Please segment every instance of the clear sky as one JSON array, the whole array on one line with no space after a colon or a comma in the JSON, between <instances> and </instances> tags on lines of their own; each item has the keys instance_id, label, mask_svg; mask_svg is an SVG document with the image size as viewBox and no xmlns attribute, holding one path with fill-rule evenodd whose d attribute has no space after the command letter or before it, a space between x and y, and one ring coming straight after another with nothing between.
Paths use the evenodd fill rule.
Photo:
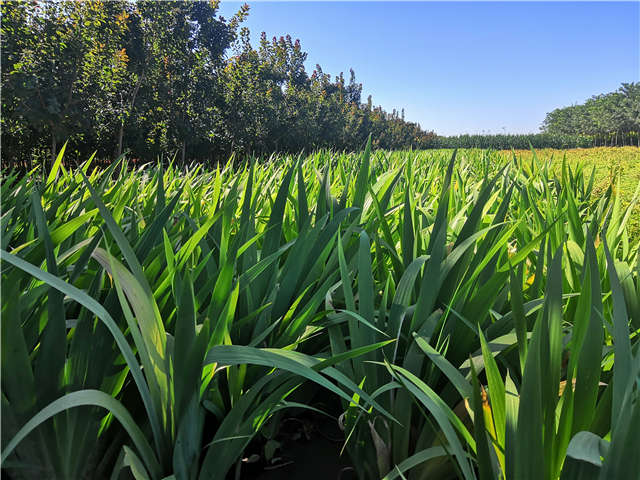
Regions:
<instances>
[{"instance_id":1,"label":"clear sky","mask_svg":"<svg viewBox=\"0 0 640 480\"><path fill-rule=\"evenodd\" d=\"M363 82L363 102L370 93L374 103L388 110L405 108L405 119L419 122L423 128L445 135L465 133L516 133L537 132L545 114L555 108L582 102L593 95L616 90L622 82L640 81L640 2L481 2L248 2L251 8L246 24L250 29L255 46L263 30L270 37L288 34L299 39L308 55L306 70L311 74L316 63L333 76L343 71L347 80L350 66L355 70L357 82ZM240 3L222 0L220 14L229 17L238 9Z\"/></svg>"}]
</instances>

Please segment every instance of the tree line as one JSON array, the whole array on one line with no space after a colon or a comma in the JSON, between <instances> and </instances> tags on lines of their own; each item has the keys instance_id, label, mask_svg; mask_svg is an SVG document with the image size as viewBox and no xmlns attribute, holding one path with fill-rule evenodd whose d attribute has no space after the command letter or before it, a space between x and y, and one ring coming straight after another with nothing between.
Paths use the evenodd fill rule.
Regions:
<instances>
[{"instance_id":1,"label":"tree line","mask_svg":"<svg viewBox=\"0 0 640 480\"><path fill-rule=\"evenodd\" d=\"M317 66L310 75L305 69L306 51L289 36L269 39L263 32L258 46L251 46L249 30L241 25L250 8L244 4L229 20L219 15L216 1L126 1L15 1L2 3L2 163L31 166L35 158L47 161L68 141L67 152L81 161L97 150L97 158L113 158L128 150L132 157L150 161L167 154L177 154L178 161L226 161L232 152L257 155L276 151L290 152L320 148L355 150L362 147L370 133L377 148L426 148L435 135L404 119L404 112L387 112L361 99L362 87L352 69L347 81L342 73L334 78Z\"/></svg>"},{"instance_id":2,"label":"tree line","mask_svg":"<svg viewBox=\"0 0 640 480\"><path fill-rule=\"evenodd\" d=\"M547 114L542 126L543 131L551 134L562 135L576 135L587 136L593 146L640 145L640 82L623 83L616 91L591 97L583 103L562 108L558 108Z\"/></svg>"},{"instance_id":3,"label":"tree line","mask_svg":"<svg viewBox=\"0 0 640 480\"><path fill-rule=\"evenodd\" d=\"M404 118L404 110L388 112L373 104L371 96L362 100L362 84L357 82L352 69L348 77L326 74L318 64L310 74L305 67L307 56L299 41L287 36L268 38L264 32L255 48L250 42L250 31L242 25L250 10L245 4L229 19L219 15L217 1L145 1L141 0L89 1L20 1L1 3L1 74L2 112L1 164L30 167L36 162L48 162L60 150L62 143L68 141L67 160L83 160L96 151L98 159L110 160L128 150L131 157L147 161L176 156L181 163L189 161L209 162L226 161L233 152L246 156L320 149L359 150L371 134L375 149L417 149L450 147L507 148L549 147L564 148L606 145L640 144L640 83L623 84L618 91L588 99L584 104L554 110L547 115L540 135L468 135L441 137Z\"/></svg>"},{"instance_id":4,"label":"tree line","mask_svg":"<svg viewBox=\"0 0 640 480\"><path fill-rule=\"evenodd\" d=\"M566 149L569 148L586 148L594 146L592 137L576 134L547 133L543 132L534 134L468 134L453 136L437 136L432 139L430 143L430 148L475 148L505 150L513 149L546 148Z\"/></svg>"}]
</instances>

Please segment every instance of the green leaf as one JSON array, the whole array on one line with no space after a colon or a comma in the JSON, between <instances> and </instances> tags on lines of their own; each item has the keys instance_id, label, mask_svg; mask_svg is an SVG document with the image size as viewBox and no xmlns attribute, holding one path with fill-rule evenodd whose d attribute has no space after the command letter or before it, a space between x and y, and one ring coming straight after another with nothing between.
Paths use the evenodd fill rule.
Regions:
<instances>
[{"instance_id":1,"label":"green leaf","mask_svg":"<svg viewBox=\"0 0 640 480\"><path fill-rule=\"evenodd\" d=\"M46 185L49 186L53 184L57 177L58 172L62 163L62 160L68 143L66 141L58 153L50 171L46 181Z\"/></svg>"},{"instance_id":2,"label":"green leaf","mask_svg":"<svg viewBox=\"0 0 640 480\"><path fill-rule=\"evenodd\" d=\"M32 431L48 419L59 413L76 407L92 405L106 409L120 422L138 450L147 468L151 473L153 477L158 477L160 473L160 466L151 447L148 443L143 433L130 414L122 404L106 393L96 390L83 390L67 394L52 402L40 411L25 424L5 447L2 453L2 463L10 455L18 444Z\"/></svg>"},{"instance_id":3,"label":"green leaf","mask_svg":"<svg viewBox=\"0 0 640 480\"><path fill-rule=\"evenodd\" d=\"M140 366L124 336L112 318L102 305L82 291L52 275L41 270L20 258L0 249L0 259L13 265L56 289L82 305L98 317L105 325L112 335L126 362L133 377L147 412L157 446L161 445L160 427L157 421L158 417L155 410L148 387L144 379Z\"/></svg>"},{"instance_id":4,"label":"green leaf","mask_svg":"<svg viewBox=\"0 0 640 480\"><path fill-rule=\"evenodd\" d=\"M367 141L365 149L360 158L360 165L355 183L355 187L353 205L362 209L368 188L369 182L370 157L371 153L371 134L370 134Z\"/></svg>"}]
</instances>

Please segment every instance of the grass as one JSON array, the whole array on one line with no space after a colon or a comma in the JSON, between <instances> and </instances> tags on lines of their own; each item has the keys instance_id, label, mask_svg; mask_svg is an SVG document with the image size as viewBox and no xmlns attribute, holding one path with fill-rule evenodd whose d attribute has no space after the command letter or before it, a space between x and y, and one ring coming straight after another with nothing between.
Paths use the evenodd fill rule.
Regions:
<instances>
[{"instance_id":1,"label":"grass","mask_svg":"<svg viewBox=\"0 0 640 480\"><path fill-rule=\"evenodd\" d=\"M126 473L137 479L242 477L244 451L263 448L260 431L277 429L281 412L301 408L315 410L337 399L339 409L324 411L344 428L344 447L361 479L378 478L630 478L640 467L635 450L640 429L638 330L640 326L639 239L628 232L636 201L614 188L599 189L600 177L569 157L560 164L538 151L536 161L526 155L479 151L371 152L370 146L357 155L320 151L305 157L281 157L226 166L215 171L154 166L130 167L123 158L107 169L92 168L90 160L78 170L65 170L62 152L50 172L33 172L24 178L4 171L1 191L2 329L2 468L15 477L102 478Z\"/></svg>"},{"instance_id":2,"label":"grass","mask_svg":"<svg viewBox=\"0 0 640 480\"><path fill-rule=\"evenodd\" d=\"M595 177L593 193L594 199L603 194L611 186L617 189L624 206L629 205L640 181L640 148L631 146L625 147L608 147L580 148L563 150L549 149L543 149L535 150L539 159L553 159L552 163L557 172L562 166L562 159L566 156L567 163L573 167L581 163L588 171L595 167ZM630 235L636 238L640 238L640 205L636 204L629 221L629 229ZM517 150L516 154L524 159L530 159L532 155L531 150ZM511 151L501 151L506 155L510 155Z\"/></svg>"}]
</instances>

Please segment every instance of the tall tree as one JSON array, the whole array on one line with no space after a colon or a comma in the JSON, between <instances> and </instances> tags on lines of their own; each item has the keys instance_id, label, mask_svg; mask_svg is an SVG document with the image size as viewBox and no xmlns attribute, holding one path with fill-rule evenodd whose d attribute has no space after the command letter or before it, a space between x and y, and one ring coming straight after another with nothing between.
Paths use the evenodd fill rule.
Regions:
<instances>
[{"instance_id":1,"label":"tall tree","mask_svg":"<svg viewBox=\"0 0 640 480\"><path fill-rule=\"evenodd\" d=\"M2 74L3 98L9 98L9 107L2 113L9 125L23 121L38 134L50 136L51 156L55 157L59 141L74 135L82 137L84 132L88 132L89 105L102 102L97 98L106 92L102 87L110 82L105 77L124 68L124 60L118 47L124 24L109 17L114 6L100 1L86 2L29 2L20 1L2 3L3 70Z\"/></svg>"},{"instance_id":2,"label":"tall tree","mask_svg":"<svg viewBox=\"0 0 640 480\"><path fill-rule=\"evenodd\" d=\"M623 83L619 89L613 92L593 96L582 104L556 109L548 113L542 125L542 130L548 133L566 135L592 135L596 144L607 144L611 145L629 142L634 135L640 147L640 83Z\"/></svg>"}]
</instances>

